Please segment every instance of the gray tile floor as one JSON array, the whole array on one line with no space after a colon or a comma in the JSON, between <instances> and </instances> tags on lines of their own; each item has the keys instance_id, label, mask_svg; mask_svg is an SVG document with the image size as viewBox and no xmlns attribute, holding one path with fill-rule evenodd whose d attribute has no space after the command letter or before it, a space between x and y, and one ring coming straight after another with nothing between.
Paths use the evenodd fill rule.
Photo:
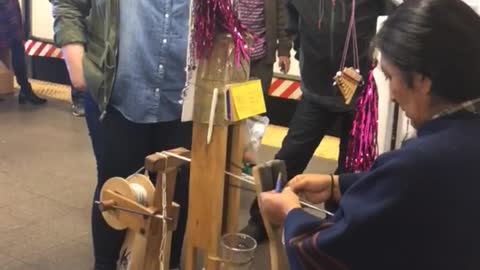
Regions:
<instances>
[{"instance_id":1,"label":"gray tile floor","mask_svg":"<svg viewBox=\"0 0 480 270\"><path fill-rule=\"evenodd\" d=\"M86 270L91 268L93 259L91 249L89 217L92 193L95 182L95 164L84 119L73 117L70 112L70 105L62 102L50 101L46 107L18 106L15 98L10 96L0 103L0 270ZM328 172L333 170L336 164L332 161L313 159L307 171ZM263 245L256 256L255 269L267 269L266 247ZM246 223L249 204L253 195L247 193L242 196L242 221ZM271 158L277 149L264 147L260 154L261 159L266 160Z\"/></svg>"}]
</instances>

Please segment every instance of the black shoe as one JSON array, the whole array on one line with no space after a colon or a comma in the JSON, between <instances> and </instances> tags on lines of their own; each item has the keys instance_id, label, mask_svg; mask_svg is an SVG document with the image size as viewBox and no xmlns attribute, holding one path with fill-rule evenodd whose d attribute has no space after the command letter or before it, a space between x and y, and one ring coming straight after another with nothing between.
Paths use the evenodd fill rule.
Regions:
<instances>
[{"instance_id":1,"label":"black shoe","mask_svg":"<svg viewBox=\"0 0 480 270\"><path fill-rule=\"evenodd\" d=\"M23 104L30 103L34 105L40 105L44 104L48 101L47 100L39 97L33 92L30 84L28 84L20 88L21 89L18 98L18 100L19 104Z\"/></svg>"},{"instance_id":2,"label":"black shoe","mask_svg":"<svg viewBox=\"0 0 480 270\"><path fill-rule=\"evenodd\" d=\"M264 226L255 222L249 221L247 225L239 232L248 235L255 239L257 241L257 245L267 240L267 235Z\"/></svg>"}]
</instances>

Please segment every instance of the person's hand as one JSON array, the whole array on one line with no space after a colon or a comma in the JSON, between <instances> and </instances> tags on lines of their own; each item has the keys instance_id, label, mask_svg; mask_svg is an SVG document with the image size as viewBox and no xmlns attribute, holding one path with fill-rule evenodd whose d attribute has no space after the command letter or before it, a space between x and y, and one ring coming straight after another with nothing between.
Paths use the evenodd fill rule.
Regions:
<instances>
[{"instance_id":1,"label":"person's hand","mask_svg":"<svg viewBox=\"0 0 480 270\"><path fill-rule=\"evenodd\" d=\"M337 201L341 198L338 182L338 176L334 176L333 195L332 192L332 186L331 175L306 174L302 174L304 175L299 175L292 179L286 186L289 187L297 194L301 195L307 200L312 203L317 204L325 202L331 198Z\"/></svg>"},{"instance_id":2,"label":"person's hand","mask_svg":"<svg viewBox=\"0 0 480 270\"><path fill-rule=\"evenodd\" d=\"M86 81L84 75L83 65L84 49L84 44L68 44L63 47L62 50L65 57L66 62L70 78L71 83L74 88L81 91L85 91L87 88Z\"/></svg>"},{"instance_id":3,"label":"person's hand","mask_svg":"<svg viewBox=\"0 0 480 270\"><path fill-rule=\"evenodd\" d=\"M278 59L278 63L279 67L284 74L288 73L290 69L290 57L284 56L279 56Z\"/></svg>"},{"instance_id":4,"label":"person's hand","mask_svg":"<svg viewBox=\"0 0 480 270\"><path fill-rule=\"evenodd\" d=\"M285 188L282 193L270 192L264 192L260 194L259 200L259 204L261 208L264 215L266 215L266 218L270 220L271 223L279 225L283 223L286 217L290 211L297 208L301 208L299 197L289 188Z\"/></svg>"}]
</instances>

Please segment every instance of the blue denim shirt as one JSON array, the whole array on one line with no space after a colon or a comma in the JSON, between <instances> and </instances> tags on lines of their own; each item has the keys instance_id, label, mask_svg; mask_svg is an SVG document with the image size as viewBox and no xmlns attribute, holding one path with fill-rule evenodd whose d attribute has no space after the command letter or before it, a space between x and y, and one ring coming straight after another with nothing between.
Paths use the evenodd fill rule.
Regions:
<instances>
[{"instance_id":1,"label":"blue denim shirt","mask_svg":"<svg viewBox=\"0 0 480 270\"><path fill-rule=\"evenodd\" d=\"M119 46L119 54L117 75L110 103L129 120L138 123L154 123L177 120L181 118L181 92L185 84L186 75L185 68L188 38L188 21L189 7L188 0L121 0L120 5Z\"/></svg>"}]
</instances>

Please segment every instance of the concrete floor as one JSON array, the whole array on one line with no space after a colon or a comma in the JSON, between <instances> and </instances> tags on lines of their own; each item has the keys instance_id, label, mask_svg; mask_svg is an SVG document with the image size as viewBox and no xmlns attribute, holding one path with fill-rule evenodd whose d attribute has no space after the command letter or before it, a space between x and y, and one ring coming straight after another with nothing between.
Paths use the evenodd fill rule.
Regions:
<instances>
[{"instance_id":1,"label":"concrete floor","mask_svg":"<svg viewBox=\"0 0 480 270\"><path fill-rule=\"evenodd\" d=\"M70 112L70 104L51 100L45 107L19 106L14 97L10 96L0 103L0 269L7 270L84 270L91 269L93 260L91 246L89 217L92 193L96 181L95 164L84 119L73 117ZM335 166L335 162L315 158L309 166L308 171L323 172L331 172ZM255 269L267 269L268 262L265 244L259 248L255 263ZM245 193L242 199L242 221L246 223L249 205L253 194ZM263 147L259 157L264 160L270 159L278 149Z\"/></svg>"}]
</instances>

